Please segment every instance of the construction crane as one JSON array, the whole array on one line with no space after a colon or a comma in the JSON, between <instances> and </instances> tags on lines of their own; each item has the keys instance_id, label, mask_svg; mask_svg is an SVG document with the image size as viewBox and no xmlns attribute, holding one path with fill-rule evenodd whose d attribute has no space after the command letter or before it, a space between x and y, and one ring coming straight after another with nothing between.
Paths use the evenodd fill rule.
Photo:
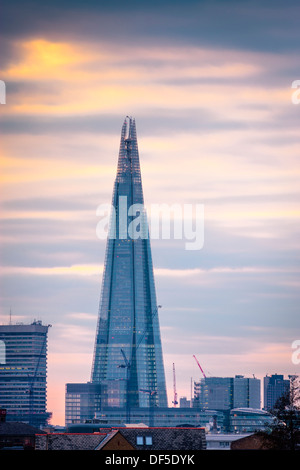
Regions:
<instances>
[{"instance_id":1,"label":"construction crane","mask_svg":"<svg viewBox=\"0 0 300 470\"><path fill-rule=\"evenodd\" d=\"M148 326L146 326L136 346L136 350L138 349L146 334L148 329ZM155 308L155 310L151 312L152 314L151 320L153 320L153 319L157 313L159 308L163 308L161 307L163 306L159 305Z\"/></svg>"},{"instance_id":2,"label":"construction crane","mask_svg":"<svg viewBox=\"0 0 300 470\"><path fill-rule=\"evenodd\" d=\"M206 376L200 364L195 355L193 355L194 358L197 364L201 371L204 378L206 378Z\"/></svg>"},{"instance_id":3,"label":"construction crane","mask_svg":"<svg viewBox=\"0 0 300 470\"><path fill-rule=\"evenodd\" d=\"M176 382L175 365L173 362L173 381L174 395L174 399L172 403L173 403L175 408L178 403L177 398Z\"/></svg>"},{"instance_id":4,"label":"construction crane","mask_svg":"<svg viewBox=\"0 0 300 470\"><path fill-rule=\"evenodd\" d=\"M121 352L125 363L117 366L119 368L126 368L127 370L126 378L127 384L127 395L126 403L127 413L127 419L129 423L130 421L130 415L129 392L129 385L130 375L131 361L127 359L126 355L123 349L121 349ZM137 343L135 349L135 353L136 353L146 335L148 329L148 325L147 325L142 333L142 334ZM153 400L152 397L153 397L157 394L155 391L151 390L152 391L147 390L146 393L149 393L149 396L150 408L152 408L151 404ZM159 305L153 310L155 311L149 312L152 314L151 319L152 321L158 311L158 309L162 307L163 306ZM143 392L145 393L144 389Z\"/></svg>"},{"instance_id":5,"label":"construction crane","mask_svg":"<svg viewBox=\"0 0 300 470\"><path fill-rule=\"evenodd\" d=\"M126 356L123 349L121 349L121 352L123 356L125 364L119 365L118 366L118 367L123 368L127 367L127 371L129 369L131 365ZM135 351L137 351L141 344L147 332L148 326L146 326L137 344L136 343ZM160 305L159 304L153 312L152 311L152 315L151 319L153 319L157 313L159 308L163 307Z\"/></svg>"},{"instance_id":6,"label":"construction crane","mask_svg":"<svg viewBox=\"0 0 300 470\"><path fill-rule=\"evenodd\" d=\"M149 426L152 427L154 426L154 409L155 403L154 405L155 396L157 395L157 391L141 389L139 389L139 392L147 394L149 397Z\"/></svg>"},{"instance_id":7,"label":"construction crane","mask_svg":"<svg viewBox=\"0 0 300 470\"><path fill-rule=\"evenodd\" d=\"M30 382L28 391L29 395L29 424L34 424L33 421L34 395L34 386L37 380L38 372L40 364L42 357L46 354L45 347L47 339L47 335L45 334L38 357L34 372L32 376L28 375L29 382ZM48 328L52 326L49 323Z\"/></svg>"},{"instance_id":8,"label":"construction crane","mask_svg":"<svg viewBox=\"0 0 300 470\"><path fill-rule=\"evenodd\" d=\"M123 349L121 349L121 353L122 353L124 359L125 365L121 365L117 367L125 368L125 366L128 370L130 368L130 364L127 358Z\"/></svg>"},{"instance_id":9,"label":"construction crane","mask_svg":"<svg viewBox=\"0 0 300 470\"><path fill-rule=\"evenodd\" d=\"M126 389L127 387L126 394L126 398L127 396L126 403L126 417L128 424L130 421L130 413L129 394L129 381L130 369L131 365L127 358L125 353L123 349L121 349L121 352L124 360L124 364L119 365L116 367L121 368L126 368Z\"/></svg>"}]
</instances>

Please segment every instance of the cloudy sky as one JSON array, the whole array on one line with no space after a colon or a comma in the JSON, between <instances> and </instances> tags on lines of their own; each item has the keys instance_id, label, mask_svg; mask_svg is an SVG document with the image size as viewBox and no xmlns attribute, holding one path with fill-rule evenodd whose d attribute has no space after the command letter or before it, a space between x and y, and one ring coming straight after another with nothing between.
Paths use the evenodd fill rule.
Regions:
<instances>
[{"instance_id":1,"label":"cloudy sky","mask_svg":"<svg viewBox=\"0 0 300 470\"><path fill-rule=\"evenodd\" d=\"M190 396L191 378L198 380L201 374L193 357L195 353L207 375L230 376L237 374L260 378L273 373L299 373L299 365L292 362L292 343L299 338L300 157L299 144L300 104L293 102L292 82L300 79L299 38L299 3L295 1L213 1L173 0L131 1L3 1L1 20L1 78L6 84L6 104L1 107L1 323L8 323L10 308L13 322L30 322L36 318L49 325L48 410L53 412L52 424L64 424L64 395L66 382L88 382L90 376L106 241L96 237L98 204L110 203L117 162L121 127L126 114L136 119L145 201L148 206L153 203L205 204L205 236L203 249L196 251L186 251L184 240L152 240L152 247L158 301L167 385L170 404L172 400L172 363L176 366L178 396Z\"/></svg>"}]
</instances>

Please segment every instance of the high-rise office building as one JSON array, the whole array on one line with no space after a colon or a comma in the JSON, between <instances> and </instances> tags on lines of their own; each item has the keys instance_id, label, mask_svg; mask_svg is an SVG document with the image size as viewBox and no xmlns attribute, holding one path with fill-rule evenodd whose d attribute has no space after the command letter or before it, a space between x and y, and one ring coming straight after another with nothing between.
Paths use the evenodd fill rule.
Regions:
<instances>
[{"instance_id":1,"label":"high-rise office building","mask_svg":"<svg viewBox=\"0 0 300 470\"><path fill-rule=\"evenodd\" d=\"M206 410L213 409L226 411L235 408L247 408L260 409L260 380L255 378L246 378L240 375L233 377L207 377L200 380L200 382L195 382L194 391L194 406Z\"/></svg>"},{"instance_id":2,"label":"high-rise office building","mask_svg":"<svg viewBox=\"0 0 300 470\"><path fill-rule=\"evenodd\" d=\"M233 378L233 408L248 408L257 409L257 410L261 408L261 381L255 377L249 378L239 375L238 375Z\"/></svg>"},{"instance_id":3,"label":"high-rise office building","mask_svg":"<svg viewBox=\"0 0 300 470\"><path fill-rule=\"evenodd\" d=\"M112 213L108 237L97 328L95 342L91 379L92 384L101 384L101 406L112 407L167 407L167 398L158 313L149 236L144 204L135 121L127 116L122 128L117 173L114 186L112 201Z\"/></svg>"},{"instance_id":4,"label":"high-rise office building","mask_svg":"<svg viewBox=\"0 0 300 470\"><path fill-rule=\"evenodd\" d=\"M29 325L19 324L0 325L0 340L1 348L0 371L0 406L6 410L6 421L18 421L27 423L37 427L45 425L52 414L46 411L47 399L47 338L49 325L45 327L40 321L36 321Z\"/></svg>"},{"instance_id":5,"label":"high-rise office building","mask_svg":"<svg viewBox=\"0 0 300 470\"><path fill-rule=\"evenodd\" d=\"M269 410L273 409L278 399L283 396L286 392L290 390L290 379L284 379L283 375L276 374L274 375L264 377L264 409Z\"/></svg>"}]
</instances>

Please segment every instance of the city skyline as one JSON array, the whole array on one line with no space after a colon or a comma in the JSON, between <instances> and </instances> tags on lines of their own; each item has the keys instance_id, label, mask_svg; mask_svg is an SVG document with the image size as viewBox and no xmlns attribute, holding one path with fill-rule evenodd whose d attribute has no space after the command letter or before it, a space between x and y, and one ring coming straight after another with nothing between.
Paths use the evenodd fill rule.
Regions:
<instances>
[{"instance_id":1,"label":"city skyline","mask_svg":"<svg viewBox=\"0 0 300 470\"><path fill-rule=\"evenodd\" d=\"M173 398L172 363L176 364L177 395L190 397L191 376L197 381L201 375L192 355L198 358L206 374L214 376L255 375L261 379L267 374L299 374L299 364L292 361L293 342L300 339L299 326L299 133L300 105L293 101L295 90L292 85L300 76L298 61L299 27L297 1L253 2L170 2L92 2L27 2L27 9L17 0L12 4L5 1L0 26L2 46L0 79L6 83L6 104L1 106L1 323L8 323L11 309L13 322L30 323L34 318L52 326L48 339L48 411L53 412L53 424L64 424L64 383L88 381L90 376L106 241L97 238L98 206L110 202L118 154L120 124L126 115L133 115L137 121L144 194L146 204L204 204L204 246L198 251L185 250L185 240L154 239L151 243L158 304L163 305L159 312L169 405Z\"/></svg>"}]
</instances>

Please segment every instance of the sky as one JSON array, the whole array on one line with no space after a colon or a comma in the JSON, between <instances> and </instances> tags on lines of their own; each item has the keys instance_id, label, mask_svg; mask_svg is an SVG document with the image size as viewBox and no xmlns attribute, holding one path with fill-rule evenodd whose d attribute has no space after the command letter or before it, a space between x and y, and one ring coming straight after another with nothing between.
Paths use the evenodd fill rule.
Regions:
<instances>
[{"instance_id":1,"label":"sky","mask_svg":"<svg viewBox=\"0 0 300 470\"><path fill-rule=\"evenodd\" d=\"M299 30L300 7L298 1L195 1L191 0L139 1L3 1L0 23L1 43L1 78L6 84L6 104L1 104L1 172L0 177L1 211L1 323L16 322L29 323L36 319L50 325L48 336L48 410L53 413L51 424L64 425L65 383L90 381L106 241L97 237L97 206L110 203L117 166L121 127L127 114L136 119L145 204L204 204L204 244L201 250L185 250L185 240L155 240L151 241L160 323L169 405L173 400L172 367L175 363L177 394L190 398L192 381L203 377L192 355L197 357L207 376L231 377L237 374L262 379L267 374L300 374L300 365L293 358L293 342L299 340L300 268L299 261L300 219L300 95L291 84L300 79Z\"/></svg>"}]
</instances>

